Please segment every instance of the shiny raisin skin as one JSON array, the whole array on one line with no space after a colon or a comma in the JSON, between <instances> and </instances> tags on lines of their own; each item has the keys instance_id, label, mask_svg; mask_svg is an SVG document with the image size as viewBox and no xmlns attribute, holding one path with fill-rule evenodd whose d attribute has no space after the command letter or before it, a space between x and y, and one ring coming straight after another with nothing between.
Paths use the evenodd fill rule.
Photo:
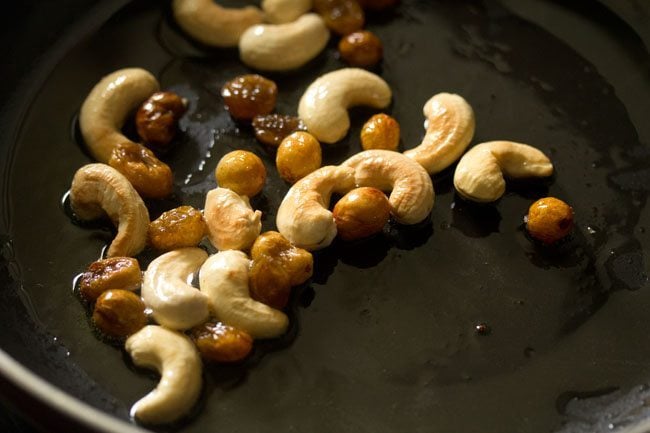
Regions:
<instances>
[{"instance_id":1,"label":"shiny raisin skin","mask_svg":"<svg viewBox=\"0 0 650 433\"><path fill-rule=\"evenodd\" d=\"M314 0L313 5L314 9L323 19L329 29L341 36L357 31L363 28L365 21L364 11L356 0Z\"/></svg>"},{"instance_id":2,"label":"shiny raisin skin","mask_svg":"<svg viewBox=\"0 0 650 433\"><path fill-rule=\"evenodd\" d=\"M109 165L121 173L128 179L139 194L144 198L164 198L170 195L173 189L173 175L169 166L157 158L152 151L141 145L133 142L128 141L118 144L113 150L109 161Z\"/></svg>"},{"instance_id":3,"label":"shiny raisin skin","mask_svg":"<svg viewBox=\"0 0 650 433\"><path fill-rule=\"evenodd\" d=\"M85 301L93 302L104 292L111 289L134 290L140 287L142 279L141 269L138 262L135 258L125 257L114 257L100 260L90 264L79 280L79 286L80 294Z\"/></svg>"},{"instance_id":4,"label":"shiny raisin skin","mask_svg":"<svg viewBox=\"0 0 650 433\"><path fill-rule=\"evenodd\" d=\"M148 233L148 240L150 246L159 251L169 251L175 249L187 247L192 247L198 245L204 236L207 229L201 211L190 206L182 206L167 211L163 213L155 220L150 222Z\"/></svg>"},{"instance_id":5,"label":"shiny raisin skin","mask_svg":"<svg viewBox=\"0 0 650 433\"><path fill-rule=\"evenodd\" d=\"M273 114L255 116L252 122L256 139L263 144L273 147L278 147L284 138L296 131L302 131L306 130L304 123L297 117L287 115Z\"/></svg>"},{"instance_id":6,"label":"shiny raisin skin","mask_svg":"<svg viewBox=\"0 0 650 433\"><path fill-rule=\"evenodd\" d=\"M369 31L357 31L347 35L340 40L338 48L342 59L352 66L367 68L374 66L380 62L383 56L383 46L381 41L376 35Z\"/></svg>"},{"instance_id":7,"label":"shiny raisin skin","mask_svg":"<svg viewBox=\"0 0 650 433\"><path fill-rule=\"evenodd\" d=\"M157 147L166 147L173 139L177 131L177 124L179 119L186 112L186 105L182 98L173 92L156 92L141 105L137 112L135 121L137 132L144 143Z\"/></svg>"},{"instance_id":8,"label":"shiny raisin skin","mask_svg":"<svg viewBox=\"0 0 650 433\"><path fill-rule=\"evenodd\" d=\"M237 77L223 85L221 92L226 108L235 120L243 122L250 122L255 116L269 114L275 107L278 91L277 86L274 82L259 75L252 74Z\"/></svg>"},{"instance_id":9,"label":"shiny raisin skin","mask_svg":"<svg viewBox=\"0 0 650 433\"><path fill-rule=\"evenodd\" d=\"M147 324L147 319L145 311L145 305L139 296L130 291L122 290L108 290L101 295L97 300L92 317L95 325L102 333L110 337L120 338L129 336L141 329Z\"/></svg>"},{"instance_id":10,"label":"shiny raisin skin","mask_svg":"<svg viewBox=\"0 0 650 433\"><path fill-rule=\"evenodd\" d=\"M208 322L195 327L191 331L191 336L203 358L209 361L227 363L241 361L251 352L253 344L253 339L249 334L242 330L224 324L220 322Z\"/></svg>"},{"instance_id":11,"label":"shiny raisin skin","mask_svg":"<svg viewBox=\"0 0 650 433\"><path fill-rule=\"evenodd\" d=\"M571 206L559 199L552 197L546 197L536 201L530 206L526 220L526 228L531 237L546 245L554 244L569 235L573 228L574 224L574 212Z\"/></svg>"}]
</instances>

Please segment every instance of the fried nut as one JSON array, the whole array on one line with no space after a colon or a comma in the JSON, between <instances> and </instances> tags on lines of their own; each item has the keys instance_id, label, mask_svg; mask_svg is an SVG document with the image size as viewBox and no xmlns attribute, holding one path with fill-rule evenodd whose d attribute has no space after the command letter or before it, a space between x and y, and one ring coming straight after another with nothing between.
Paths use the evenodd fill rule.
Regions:
<instances>
[{"instance_id":1,"label":"fried nut","mask_svg":"<svg viewBox=\"0 0 650 433\"><path fill-rule=\"evenodd\" d=\"M191 329L191 335L193 340L202 356L206 360L215 362L228 363L237 362L242 360L248 356L252 349L253 345L253 339L248 333L220 322L207 322Z\"/></svg>"},{"instance_id":2,"label":"fried nut","mask_svg":"<svg viewBox=\"0 0 650 433\"><path fill-rule=\"evenodd\" d=\"M260 193L264 186L266 179L266 169L261 159L252 152L240 150L235 150L223 156L220 160L216 168L215 173L217 184L221 187L230 189L236 193L243 196L252 197Z\"/></svg>"},{"instance_id":3,"label":"fried nut","mask_svg":"<svg viewBox=\"0 0 650 433\"><path fill-rule=\"evenodd\" d=\"M178 122L187 109L187 101L176 94L172 92L156 92L145 101L136 112L135 121L137 132L141 139L146 143L153 146L162 147L166 147L172 141L176 134L178 127Z\"/></svg>"},{"instance_id":4,"label":"fried nut","mask_svg":"<svg viewBox=\"0 0 650 433\"><path fill-rule=\"evenodd\" d=\"M529 145L507 141L494 141L475 145L460 159L454 175L454 185L458 193L463 197L469 200L479 202L492 202L500 198L505 193L505 182L504 175L511 178L546 177L551 176L553 172L553 166L550 160L539 150Z\"/></svg>"},{"instance_id":5,"label":"fried nut","mask_svg":"<svg viewBox=\"0 0 650 433\"><path fill-rule=\"evenodd\" d=\"M152 151L140 144L128 141L115 145L109 160L109 165L117 170L127 178L142 197L160 199L168 196L172 193L173 187L173 175L169 166L158 159Z\"/></svg>"},{"instance_id":6,"label":"fried nut","mask_svg":"<svg viewBox=\"0 0 650 433\"><path fill-rule=\"evenodd\" d=\"M361 145L364 150L379 149L390 150L397 151L399 145L400 135L400 124L392 117L383 113L372 116L363 126L360 135Z\"/></svg>"},{"instance_id":7,"label":"fried nut","mask_svg":"<svg viewBox=\"0 0 650 433\"><path fill-rule=\"evenodd\" d=\"M89 302L93 302L103 293L108 290L117 289L133 291L141 287L142 277L141 269L137 260L129 257L112 257L105 259L96 261L90 264L79 280L79 289L81 297Z\"/></svg>"},{"instance_id":8,"label":"fried nut","mask_svg":"<svg viewBox=\"0 0 650 433\"><path fill-rule=\"evenodd\" d=\"M155 370L160 373L161 378L156 388L133 405L131 413L137 420L146 424L165 424L178 420L188 413L197 401L202 387L202 364L200 356L195 346L189 338L182 334L159 326L148 325L128 338L125 344L125 348L136 366Z\"/></svg>"},{"instance_id":9,"label":"fried nut","mask_svg":"<svg viewBox=\"0 0 650 433\"><path fill-rule=\"evenodd\" d=\"M207 320L209 313L208 299L203 293L189 284L193 275L205 261L208 255L205 251L199 248L182 248L164 254L152 261L144 274L144 279L141 294L146 306L151 309L153 318L161 325L171 329L186 330Z\"/></svg>"},{"instance_id":10,"label":"fried nut","mask_svg":"<svg viewBox=\"0 0 650 433\"><path fill-rule=\"evenodd\" d=\"M264 15L258 7L250 6L239 8L226 8L219 5L212 0L173 0L172 8L175 19L178 24L189 36L206 45L218 47L236 47L241 36L249 27L263 22Z\"/></svg>"},{"instance_id":11,"label":"fried nut","mask_svg":"<svg viewBox=\"0 0 650 433\"><path fill-rule=\"evenodd\" d=\"M107 165L98 163L84 165L76 172L72 181L70 192L70 202L72 210L80 220L95 220L107 215L117 228L117 233L107 252L107 257L126 256L135 256L145 248L149 221L148 211L142 200L129 181L118 171Z\"/></svg>"},{"instance_id":12,"label":"fried nut","mask_svg":"<svg viewBox=\"0 0 650 433\"><path fill-rule=\"evenodd\" d=\"M272 338L278 337L285 333L288 326L288 318L284 313L252 299L249 293L249 276L250 260L242 251L229 250L220 252L209 257L201 268L199 275L200 288L209 298L213 313L223 323L245 331L255 339Z\"/></svg>"},{"instance_id":13,"label":"fried nut","mask_svg":"<svg viewBox=\"0 0 650 433\"><path fill-rule=\"evenodd\" d=\"M104 334L108 336L117 338L126 337L133 334L143 328L147 323L147 318L145 312L145 305L139 296L130 291L117 289L112 289L102 293L97 300L92 317L95 326Z\"/></svg>"},{"instance_id":14,"label":"fried nut","mask_svg":"<svg viewBox=\"0 0 650 433\"><path fill-rule=\"evenodd\" d=\"M227 188L217 188L208 192L205 203L204 218L207 224L208 236L212 245L220 251L233 249L238 250L247 250L253 243L261 231L261 218L262 214L259 210L254 211L250 205L247 197L241 196Z\"/></svg>"},{"instance_id":15,"label":"fried nut","mask_svg":"<svg viewBox=\"0 0 650 433\"><path fill-rule=\"evenodd\" d=\"M281 143L277 150L276 159L276 167L281 178L290 183L294 183L320 167L322 160L322 156L320 143L310 134L306 132L294 132L285 138Z\"/></svg>"},{"instance_id":16,"label":"fried nut","mask_svg":"<svg viewBox=\"0 0 650 433\"><path fill-rule=\"evenodd\" d=\"M465 99L456 94L440 93L430 98L424 106L423 112L427 120L427 127L425 136L420 145L403 153L422 165L429 174L435 174L443 170L459 159L473 138L475 127L475 120L472 108Z\"/></svg>"},{"instance_id":17,"label":"fried nut","mask_svg":"<svg viewBox=\"0 0 650 433\"><path fill-rule=\"evenodd\" d=\"M331 244L337 233L336 225L332 213L328 209L332 193L344 194L355 187L354 169L349 167L335 166L325 166L311 173L294 184L288 191L280 205L277 213L276 224L280 233L296 246L310 251L324 248Z\"/></svg>"},{"instance_id":18,"label":"fried nut","mask_svg":"<svg viewBox=\"0 0 650 433\"><path fill-rule=\"evenodd\" d=\"M330 32L319 15L311 13L302 16L295 21L283 24L260 24L249 28L241 37L239 44L240 57L243 63L255 69L267 71L284 71L299 68L317 56L326 46L330 36Z\"/></svg>"},{"instance_id":19,"label":"fried nut","mask_svg":"<svg viewBox=\"0 0 650 433\"><path fill-rule=\"evenodd\" d=\"M347 111L349 107L364 105L379 109L387 107L390 103L392 95L391 90L387 83L377 75L362 69L352 68L345 68L322 75L311 84L303 95L299 104L298 113L310 133L314 135L320 142L334 143L342 139L347 133L350 127L350 119Z\"/></svg>"},{"instance_id":20,"label":"fried nut","mask_svg":"<svg viewBox=\"0 0 650 433\"><path fill-rule=\"evenodd\" d=\"M380 232L388 221L390 214L390 205L388 200L383 192L375 188L365 187L361 187L350 191L337 202L333 210L333 215L337 228L338 235L344 240L348 241L365 238Z\"/></svg>"},{"instance_id":21,"label":"fried nut","mask_svg":"<svg viewBox=\"0 0 650 433\"><path fill-rule=\"evenodd\" d=\"M344 161L340 166L354 169L355 182L357 187L373 187L386 192L390 191L389 201L393 218L400 224L416 224L424 220L432 210L434 199L433 185L429 175L422 166L400 153L386 150L367 150L359 153Z\"/></svg>"},{"instance_id":22,"label":"fried nut","mask_svg":"<svg viewBox=\"0 0 650 433\"><path fill-rule=\"evenodd\" d=\"M526 228L531 237L547 245L553 244L566 237L572 231L574 223L574 212L571 206L559 199L552 197L545 197L534 202L529 209L526 220Z\"/></svg>"},{"instance_id":23,"label":"fried nut","mask_svg":"<svg viewBox=\"0 0 650 433\"><path fill-rule=\"evenodd\" d=\"M261 7L264 12L266 20L267 21L273 24L280 24L292 22L294 21L309 11L312 7L312 0L262 0Z\"/></svg>"},{"instance_id":24,"label":"fried nut","mask_svg":"<svg viewBox=\"0 0 650 433\"><path fill-rule=\"evenodd\" d=\"M182 206L162 213L158 218L149 224L148 235L148 241L150 246L159 251L169 251L174 249L197 246L205 235L207 228L204 220L201 211L189 206Z\"/></svg>"}]
</instances>

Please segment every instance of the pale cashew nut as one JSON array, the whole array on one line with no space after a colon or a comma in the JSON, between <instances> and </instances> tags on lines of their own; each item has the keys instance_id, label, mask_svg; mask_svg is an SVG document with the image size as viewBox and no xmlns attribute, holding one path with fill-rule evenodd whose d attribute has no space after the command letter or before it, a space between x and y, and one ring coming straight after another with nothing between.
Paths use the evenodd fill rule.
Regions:
<instances>
[{"instance_id":1,"label":"pale cashew nut","mask_svg":"<svg viewBox=\"0 0 650 433\"><path fill-rule=\"evenodd\" d=\"M427 119L427 128L425 137L420 145L404 152L407 157L411 158L423 166L429 174L434 174L443 170L460 158L472 139L475 131L475 120L472 108L465 99L458 95L446 93L439 93L428 100L423 109L424 114Z\"/></svg>"},{"instance_id":2,"label":"pale cashew nut","mask_svg":"<svg viewBox=\"0 0 650 433\"><path fill-rule=\"evenodd\" d=\"M347 133L350 127L350 119L347 111L349 107L364 105L376 108L384 108L390 104L392 96L391 90L387 83L377 75L362 69L354 68L344 68L326 74L320 77L311 84L303 95L299 103L298 113L308 130L312 134L321 142L334 143L342 139Z\"/></svg>"},{"instance_id":3,"label":"pale cashew nut","mask_svg":"<svg viewBox=\"0 0 650 433\"><path fill-rule=\"evenodd\" d=\"M220 252L209 257L200 269L199 276L200 289L209 297L213 312L218 319L224 323L247 332L254 338L273 338L282 335L288 327L288 318L284 313L252 299L249 293L249 271L251 262L244 252L232 250Z\"/></svg>"},{"instance_id":4,"label":"pale cashew nut","mask_svg":"<svg viewBox=\"0 0 650 433\"><path fill-rule=\"evenodd\" d=\"M411 159L397 152L386 150L366 150L355 155L342 163L342 167L349 167L354 169L355 182L357 187L372 187L391 192L389 198L391 213L397 222L404 224L415 224L420 222L428 216L432 209L434 201L434 192L431 178L423 167Z\"/></svg>"},{"instance_id":5,"label":"pale cashew nut","mask_svg":"<svg viewBox=\"0 0 650 433\"><path fill-rule=\"evenodd\" d=\"M326 46L330 36L329 30L320 16L316 14L310 13L302 16L295 21L284 24L263 24L252 26L242 34L239 42L240 58L246 65L260 70L273 71L281 71L299 68L317 56Z\"/></svg>"},{"instance_id":6,"label":"pale cashew nut","mask_svg":"<svg viewBox=\"0 0 650 433\"><path fill-rule=\"evenodd\" d=\"M153 369L160 373L161 378L156 388L133 405L130 414L145 424L163 424L175 421L187 414L197 401L202 387L202 364L199 353L190 339L183 334L154 325L148 325L127 339L125 344L125 348L136 366Z\"/></svg>"},{"instance_id":7,"label":"pale cashew nut","mask_svg":"<svg viewBox=\"0 0 650 433\"><path fill-rule=\"evenodd\" d=\"M97 160L103 163L108 163L113 150L118 144L131 141L121 133L121 129L128 115L135 111L141 103L159 90L159 84L155 77L146 70L138 68L128 68L116 71L102 78L94 87L86 98L81 108L79 118L79 124L82 135L90 153Z\"/></svg>"},{"instance_id":8,"label":"pale cashew nut","mask_svg":"<svg viewBox=\"0 0 650 433\"><path fill-rule=\"evenodd\" d=\"M206 198L204 216L208 229L208 237L213 246L222 251L231 249L240 250L246 250L250 248L261 231L261 219L262 213L258 210L254 212L247 197L239 195L230 189L219 187L208 192Z\"/></svg>"},{"instance_id":9,"label":"pale cashew nut","mask_svg":"<svg viewBox=\"0 0 650 433\"><path fill-rule=\"evenodd\" d=\"M93 220L107 215L117 228L117 233L108 250L107 257L126 256L135 256L143 250L146 244L149 221L148 211L142 200L129 181L118 171L107 165L98 163L84 165L76 172L72 181L70 192L70 204L73 211L80 220Z\"/></svg>"},{"instance_id":10,"label":"pale cashew nut","mask_svg":"<svg viewBox=\"0 0 650 433\"><path fill-rule=\"evenodd\" d=\"M312 0L262 0L261 7L264 12L267 21L274 24L281 24L295 21L298 18L309 11L312 7Z\"/></svg>"},{"instance_id":11,"label":"pale cashew nut","mask_svg":"<svg viewBox=\"0 0 650 433\"><path fill-rule=\"evenodd\" d=\"M504 175L511 178L544 177L552 175L553 171L553 166L550 160L539 150L529 145L507 141L493 141L476 145L463 156L457 166L454 176L454 185L459 194L469 200L480 202L492 202L501 197L505 191L505 182Z\"/></svg>"},{"instance_id":12,"label":"pale cashew nut","mask_svg":"<svg viewBox=\"0 0 650 433\"><path fill-rule=\"evenodd\" d=\"M196 40L204 44L217 47L236 47L243 32L252 26L263 22L263 13L259 8L252 6L240 8L226 8L217 4L212 0L174 0L172 4L173 13L177 23L186 33Z\"/></svg>"},{"instance_id":13,"label":"pale cashew nut","mask_svg":"<svg viewBox=\"0 0 650 433\"><path fill-rule=\"evenodd\" d=\"M348 167L336 166L325 166L311 173L294 184L288 192L281 203L277 212L276 223L279 232L287 239L298 247L311 251L326 247L331 244L337 233L336 225L332 213L328 209L332 193L345 193L355 187L354 169Z\"/></svg>"},{"instance_id":14,"label":"pale cashew nut","mask_svg":"<svg viewBox=\"0 0 650 433\"><path fill-rule=\"evenodd\" d=\"M185 330L201 323L208 319L209 313L208 300L204 293L191 286L191 280L194 274L206 260L208 256L204 250L194 247L173 250L158 257L151 262L144 274L141 295L147 307L151 309L153 318L160 324L170 329Z\"/></svg>"}]
</instances>

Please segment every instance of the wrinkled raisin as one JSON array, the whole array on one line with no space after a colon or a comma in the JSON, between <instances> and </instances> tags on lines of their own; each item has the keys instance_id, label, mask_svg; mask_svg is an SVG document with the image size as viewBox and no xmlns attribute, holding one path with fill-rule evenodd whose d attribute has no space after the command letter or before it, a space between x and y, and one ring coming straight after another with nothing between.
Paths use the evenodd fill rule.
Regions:
<instances>
[{"instance_id":1,"label":"wrinkled raisin","mask_svg":"<svg viewBox=\"0 0 650 433\"><path fill-rule=\"evenodd\" d=\"M277 86L274 82L256 74L245 75L239 76L228 82L223 87L221 93L227 109L235 120L242 121L251 121L256 115L264 115L272 112L275 106L278 91Z\"/></svg>"},{"instance_id":2,"label":"wrinkled raisin","mask_svg":"<svg viewBox=\"0 0 650 433\"><path fill-rule=\"evenodd\" d=\"M354 32L363 28L365 20L363 9L356 0L314 0L314 8L317 13L321 15L329 29L342 36Z\"/></svg>"},{"instance_id":3,"label":"wrinkled raisin","mask_svg":"<svg viewBox=\"0 0 650 433\"><path fill-rule=\"evenodd\" d=\"M131 183L136 190L142 197L151 198L163 198L171 194L173 187L173 177L172 172L169 166L158 159L152 151L141 145L133 142L128 141L118 144L113 150L108 164L124 175Z\"/></svg>"},{"instance_id":4,"label":"wrinkled raisin","mask_svg":"<svg viewBox=\"0 0 650 433\"><path fill-rule=\"evenodd\" d=\"M174 249L197 246L204 236L206 231L206 225L202 216L201 211L189 206L182 206L167 211L160 215L160 217L150 223L148 231L148 236L149 244L155 249L161 251L169 251Z\"/></svg>"},{"instance_id":5,"label":"wrinkled raisin","mask_svg":"<svg viewBox=\"0 0 650 433\"><path fill-rule=\"evenodd\" d=\"M151 145L161 147L167 146L172 140L176 134L178 121L186 110L186 105L182 98L172 92L156 92L141 105L136 114L136 123L137 133L144 142Z\"/></svg>"},{"instance_id":6,"label":"wrinkled raisin","mask_svg":"<svg viewBox=\"0 0 650 433\"><path fill-rule=\"evenodd\" d=\"M252 122L256 139L262 143L274 147L278 147L284 138L296 131L303 131L306 129L302 121L297 117L288 115L272 114L267 115L259 115L254 118Z\"/></svg>"},{"instance_id":7,"label":"wrinkled raisin","mask_svg":"<svg viewBox=\"0 0 650 433\"><path fill-rule=\"evenodd\" d=\"M253 340L251 336L242 330L224 324L220 322L208 322L201 325L194 327L191 332L192 338L203 358L209 361L220 362L236 362L245 358L252 351Z\"/></svg>"}]
</instances>

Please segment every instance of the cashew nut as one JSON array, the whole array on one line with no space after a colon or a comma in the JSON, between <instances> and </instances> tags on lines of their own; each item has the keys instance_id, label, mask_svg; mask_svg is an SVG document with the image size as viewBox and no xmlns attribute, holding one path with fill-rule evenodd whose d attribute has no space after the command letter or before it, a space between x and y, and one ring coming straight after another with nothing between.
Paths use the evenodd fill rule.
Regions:
<instances>
[{"instance_id":1,"label":"cashew nut","mask_svg":"<svg viewBox=\"0 0 650 433\"><path fill-rule=\"evenodd\" d=\"M419 163L431 174L440 172L455 162L463 153L473 137L475 129L475 120L472 108L465 99L458 95L446 93L439 93L428 100L423 109L424 114L427 119L427 128L425 137L420 145L403 153Z\"/></svg>"},{"instance_id":2,"label":"cashew nut","mask_svg":"<svg viewBox=\"0 0 650 433\"><path fill-rule=\"evenodd\" d=\"M218 319L224 323L248 332L253 338L273 338L282 335L288 327L288 317L282 312L250 298L249 290L249 276L250 260L242 251L229 250L220 252L209 257L201 268L199 275L200 288L209 298L213 312Z\"/></svg>"},{"instance_id":3,"label":"cashew nut","mask_svg":"<svg viewBox=\"0 0 650 433\"><path fill-rule=\"evenodd\" d=\"M80 220L95 220L107 214L117 229L117 233L110 246L107 253L107 257L126 256L135 256L145 248L149 223L149 216L148 211L142 200L129 181L118 171L107 165L98 163L84 165L76 172L72 181L70 192L70 203L73 211Z\"/></svg>"},{"instance_id":4,"label":"cashew nut","mask_svg":"<svg viewBox=\"0 0 650 433\"><path fill-rule=\"evenodd\" d=\"M239 41L240 58L246 65L260 70L275 71L291 70L302 66L315 57L325 48L330 37L330 33L323 20L319 15L311 13L302 16L295 21L284 24L262 24L253 26L244 32Z\"/></svg>"},{"instance_id":5,"label":"cashew nut","mask_svg":"<svg viewBox=\"0 0 650 433\"><path fill-rule=\"evenodd\" d=\"M128 115L134 111L144 101L159 89L159 84L155 77L146 70L138 68L129 68L116 71L102 78L93 88L82 105L79 117L79 126L85 142L92 156L97 160L103 163L108 163L113 150L119 143L131 141L121 133L121 129Z\"/></svg>"},{"instance_id":6,"label":"cashew nut","mask_svg":"<svg viewBox=\"0 0 650 433\"><path fill-rule=\"evenodd\" d=\"M207 192L204 213L204 218L207 224L209 241L219 250L247 250L253 243L261 231L261 219L262 213L258 210L254 212L247 197L239 195L230 189L220 187Z\"/></svg>"},{"instance_id":7,"label":"cashew nut","mask_svg":"<svg viewBox=\"0 0 650 433\"><path fill-rule=\"evenodd\" d=\"M188 329L205 321L209 315L209 309L208 300L204 293L193 287L190 283L193 275L205 261L208 255L205 251L199 248L192 247L174 250L164 254L152 261L145 272L141 294L145 303L152 311L153 318L160 324L168 328L182 330Z\"/></svg>"},{"instance_id":8,"label":"cashew nut","mask_svg":"<svg viewBox=\"0 0 650 433\"><path fill-rule=\"evenodd\" d=\"M143 328L126 340L125 347L136 366L154 369L160 373L161 378L156 388L133 405L130 414L142 422L149 424L160 424L169 423L177 420L189 412L198 399L202 384L202 363L197 350L191 340L182 334L159 326L150 325Z\"/></svg>"},{"instance_id":9,"label":"cashew nut","mask_svg":"<svg viewBox=\"0 0 650 433\"><path fill-rule=\"evenodd\" d=\"M392 151L375 149L361 152L353 156L340 165L354 169L356 187L372 187L391 192L389 198L391 213L397 222L404 224L415 224L425 219L431 211L434 203L434 192L431 178L422 166L400 153Z\"/></svg>"},{"instance_id":10,"label":"cashew nut","mask_svg":"<svg viewBox=\"0 0 650 433\"><path fill-rule=\"evenodd\" d=\"M335 166L325 166L311 173L294 184L282 201L277 212L276 224L280 233L296 246L309 250L315 250L328 246L336 236L337 232L336 225L332 213L328 209L332 193L344 193L355 187L354 171L351 167Z\"/></svg>"},{"instance_id":11,"label":"cashew nut","mask_svg":"<svg viewBox=\"0 0 650 433\"><path fill-rule=\"evenodd\" d=\"M212 0L173 0L172 7L174 16L179 26L193 38L204 44L217 47L232 47L237 46L241 35L250 27L263 21L263 13L259 8L252 6L240 8L226 8L217 4Z\"/></svg>"},{"instance_id":12,"label":"cashew nut","mask_svg":"<svg viewBox=\"0 0 650 433\"><path fill-rule=\"evenodd\" d=\"M454 185L459 194L467 199L478 202L493 202L502 196L505 190L505 182L504 175L511 178L544 177L552 175L553 171L553 166L549 159L539 150L529 145L507 141L493 141L476 145L463 156L457 166L454 176Z\"/></svg>"},{"instance_id":13,"label":"cashew nut","mask_svg":"<svg viewBox=\"0 0 650 433\"><path fill-rule=\"evenodd\" d=\"M390 104L392 95L390 87L382 78L366 70L354 68L344 68L326 74L320 77L311 84L303 95L299 104L298 113L308 129L320 142L331 143L341 140L346 134L350 126L350 119L347 111L350 106L365 105L375 108L384 108Z\"/></svg>"},{"instance_id":14,"label":"cashew nut","mask_svg":"<svg viewBox=\"0 0 650 433\"><path fill-rule=\"evenodd\" d=\"M295 21L298 18L309 11L312 7L312 0L263 0L261 6L267 21L274 24L281 24Z\"/></svg>"}]
</instances>

